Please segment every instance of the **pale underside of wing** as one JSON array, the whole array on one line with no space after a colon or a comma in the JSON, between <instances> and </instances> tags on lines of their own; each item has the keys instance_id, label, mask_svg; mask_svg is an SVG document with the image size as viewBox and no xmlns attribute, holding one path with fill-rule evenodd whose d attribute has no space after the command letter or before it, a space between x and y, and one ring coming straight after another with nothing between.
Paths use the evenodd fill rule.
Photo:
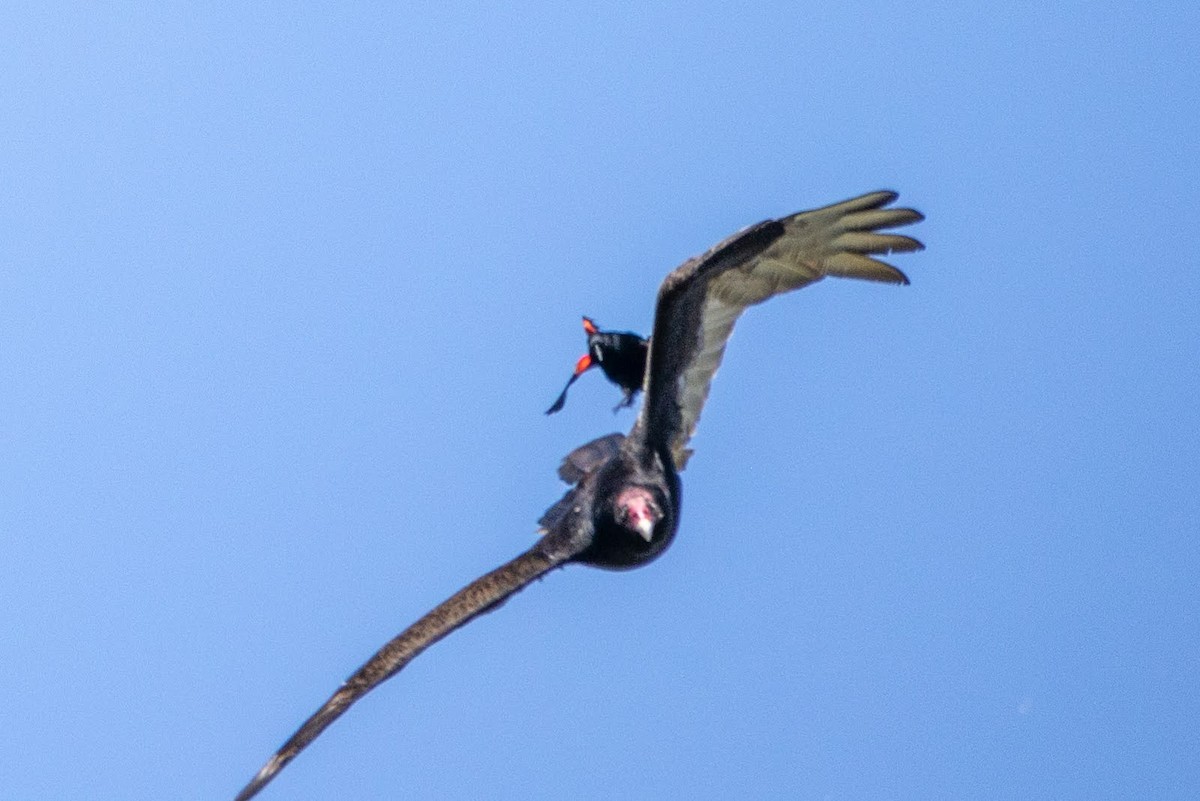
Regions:
<instances>
[{"instance_id":1,"label":"pale underside of wing","mask_svg":"<svg viewBox=\"0 0 1200 801\"><path fill-rule=\"evenodd\" d=\"M906 285L908 281L902 272L873 256L920 250L924 246L914 238L878 230L918 222L923 215L909 208L884 208L896 199L896 193L881 191L777 220L784 231L762 248L737 261L721 257L739 238L756 235L767 223L752 226L726 240L699 258L690 260L666 278L660 293L658 310L681 319L656 320L654 336L677 335L676 347L690 348L675 379L674 391L678 401L678 425L670 435L669 445L678 470L683 470L692 451L686 447L694 432L712 382L737 319L747 307L830 276L844 277ZM670 293L703 293L700 303L663 302ZM699 307L699 314L685 317L675 310Z\"/></svg>"},{"instance_id":2,"label":"pale underside of wing","mask_svg":"<svg viewBox=\"0 0 1200 801\"><path fill-rule=\"evenodd\" d=\"M236 801L245 801L258 793L285 766L352 705L378 685L398 672L428 647L480 615L494 609L531 582L565 563L582 551L588 542L581 542L568 532L556 530L543 537L530 549L511 561L475 580L428 613L385 645L348 679L285 743L236 797Z\"/></svg>"}]
</instances>

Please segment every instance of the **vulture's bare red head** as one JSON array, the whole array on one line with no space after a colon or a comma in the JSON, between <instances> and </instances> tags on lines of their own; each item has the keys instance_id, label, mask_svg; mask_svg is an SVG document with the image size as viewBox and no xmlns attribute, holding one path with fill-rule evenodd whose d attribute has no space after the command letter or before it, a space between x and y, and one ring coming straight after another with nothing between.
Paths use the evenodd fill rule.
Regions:
<instances>
[{"instance_id":1,"label":"vulture's bare red head","mask_svg":"<svg viewBox=\"0 0 1200 801\"><path fill-rule=\"evenodd\" d=\"M663 515L662 511L649 490L639 486L631 486L622 490L614 501L617 521L643 538L648 544L651 540L655 526Z\"/></svg>"}]
</instances>

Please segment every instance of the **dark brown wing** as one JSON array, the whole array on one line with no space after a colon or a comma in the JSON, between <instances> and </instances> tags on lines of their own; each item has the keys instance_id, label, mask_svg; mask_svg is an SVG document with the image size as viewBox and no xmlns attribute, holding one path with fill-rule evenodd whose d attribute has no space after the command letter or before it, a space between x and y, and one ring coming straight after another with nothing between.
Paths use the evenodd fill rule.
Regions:
<instances>
[{"instance_id":1,"label":"dark brown wing","mask_svg":"<svg viewBox=\"0 0 1200 801\"><path fill-rule=\"evenodd\" d=\"M592 472L619 452L624 436L619 433L612 433L591 441L575 449L564 458L558 470L559 477L568 484L577 484L588 474Z\"/></svg>"},{"instance_id":2,"label":"dark brown wing","mask_svg":"<svg viewBox=\"0 0 1200 801\"><path fill-rule=\"evenodd\" d=\"M894 192L878 191L829 206L754 225L730 237L701 256L689 260L666 277L659 291L647 373L646 399L632 435L643 437L653 452L668 448L679 471L683 469L691 452L688 447L733 326L744 309L779 294L806 286L828 275L902 284L909 283L903 273L872 255L921 250L924 245L909 237L879 230L922 221L921 213L905 208L884 208L898 197Z\"/></svg>"},{"instance_id":3,"label":"dark brown wing","mask_svg":"<svg viewBox=\"0 0 1200 801\"><path fill-rule=\"evenodd\" d=\"M319 710L310 717L281 747L237 796L236 801L244 801L254 796L285 766L352 705L375 687L395 674L428 647L478 616L495 608L534 580L568 561L585 549L591 540L581 539L564 529L547 533L532 548L506 564L475 580L428 613L384 646L348 679Z\"/></svg>"},{"instance_id":4,"label":"dark brown wing","mask_svg":"<svg viewBox=\"0 0 1200 801\"><path fill-rule=\"evenodd\" d=\"M618 454L625 439L624 434L614 433L593 440L575 449L564 458L558 470L558 475L564 482L575 485L556 503L547 510L538 521L539 529L545 532L554 531L564 524L573 508L580 504L580 495L591 491L580 486L588 475L593 473Z\"/></svg>"}]
</instances>

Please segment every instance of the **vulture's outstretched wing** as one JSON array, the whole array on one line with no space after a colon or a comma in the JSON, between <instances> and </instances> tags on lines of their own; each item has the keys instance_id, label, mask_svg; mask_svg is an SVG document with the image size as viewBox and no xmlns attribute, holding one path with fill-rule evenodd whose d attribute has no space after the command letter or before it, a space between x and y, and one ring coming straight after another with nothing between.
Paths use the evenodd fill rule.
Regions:
<instances>
[{"instance_id":1,"label":"vulture's outstretched wing","mask_svg":"<svg viewBox=\"0 0 1200 801\"><path fill-rule=\"evenodd\" d=\"M912 238L879 230L922 221L921 213L908 208L884 208L898 197L893 191L879 191L829 206L750 226L671 272L660 287L650 348L645 400L633 434L642 437L654 452L667 448L681 471L690 455L689 444L733 326L744 309L776 295L806 286L828 275L907 285L905 274L872 255L921 250L924 245Z\"/></svg>"},{"instance_id":2,"label":"vulture's outstretched wing","mask_svg":"<svg viewBox=\"0 0 1200 801\"><path fill-rule=\"evenodd\" d=\"M349 678L281 747L237 796L235 801L245 801L258 793L286 765L352 705L378 685L398 672L429 646L480 615L497 607L537 578L562 565L581 552L591 540L580 541L564 528L552 531L543 537L530 549L513 560L475 580L428 613L385 645Z\"/></svg>"}]
</instances>

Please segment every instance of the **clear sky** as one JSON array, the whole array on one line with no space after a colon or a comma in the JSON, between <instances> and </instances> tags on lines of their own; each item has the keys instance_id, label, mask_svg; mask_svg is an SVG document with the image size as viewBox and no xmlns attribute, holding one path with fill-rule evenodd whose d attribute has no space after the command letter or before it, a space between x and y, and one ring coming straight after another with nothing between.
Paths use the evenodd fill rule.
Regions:
<instances>
[{"instance_id":1,"label":"clear sky","mask_svg":"<svg viewBox=\"0 0 1200 801\"><path fill-rule=\"evenodd\" d=\"M1195 798L1200 791L1200 311L1196 232L1200 211L1200 14L1195 3L767 4L757 9L690 3L618 8L545 3L396 7L391 4L8 4L0 14L0 429L1 799L229 799L281 742L379 645L464 583L529 546L538 516L562 493L553 469L571 447L633 422L599 374L579 381L561 415L543 416L583 350L582 313L611 328L649 332L657 283L679 262L748 223L887 187L924 213L925 253L895 257L909 288L829 281L750 310L735 333L694 443L678 540L656 564L623 574L569 566L438 645L341 719L264 792L262 799L1006 799Z\"/></svg>"}]
</instances>

